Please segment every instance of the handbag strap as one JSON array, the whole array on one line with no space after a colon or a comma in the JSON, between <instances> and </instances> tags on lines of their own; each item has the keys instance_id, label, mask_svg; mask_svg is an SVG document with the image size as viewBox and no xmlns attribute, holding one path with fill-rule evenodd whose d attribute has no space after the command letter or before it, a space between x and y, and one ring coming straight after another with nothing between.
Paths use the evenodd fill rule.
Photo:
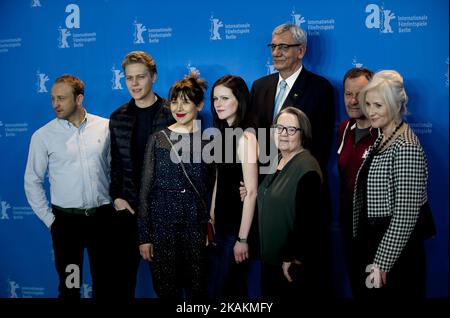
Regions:
<instances>
[{"instance_id":1,"label":"handbag strap","mask_svg":"<svg viewBox=\"0 0 450 318\"><path fill-rule=\"evenodd\" d=\"M205 202L199 192L197 188L192 181L187 173L183 162L177 151L175 149L174 145L164 130L160 131L162 132L170 144L179 161L180 164L185 176L201 200L201 201L203 205L207 212L207 207Z\"/></svg>"}]
</instances>

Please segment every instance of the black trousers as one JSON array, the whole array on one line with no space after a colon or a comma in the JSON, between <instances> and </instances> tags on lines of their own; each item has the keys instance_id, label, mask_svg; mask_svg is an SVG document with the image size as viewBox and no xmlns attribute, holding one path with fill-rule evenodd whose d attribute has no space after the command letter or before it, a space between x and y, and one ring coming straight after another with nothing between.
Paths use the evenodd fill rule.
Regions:
<instances>
[{"instance_id":1,"label":"black trousers","mask_svg":"<svg viewBox=\"0 0 450 318\"><path fill-rule=\"evenodd\" d=\"M113 216L110 220L109 234L110 240L111 268L115 282L113 292L108 293L110 298L118 299L124 301L129 301L135 299L135 291L137 280L137 275L141 257L139 251L139 243L136 216L132 214L127 210L113 211Z\"/></svg>"},{"instance_id":2,"label":"black trousers","mask_svg":"<svg viewBox=\"0 0 450 318\"><path fill-rule=\"evenodd\" d=\"M81 214L73 214L62 211L53 206L53 212L55 216L55 220L51 227L52 240L54 252L55 264L59 278L58 297L62 300L80 300L80 290L83 286L83 269L84 249L86 248L88 253L90 270L92 281L92 295L83 295L87 297L91 296L96 299L105 298L112 282L108 268L108 254L107 247L108 236L104 229L111 214L112 205L106 205L99 208L96 214L88 216Z\"/></svg>"},{"instance_id":3,"label":"black trousers","mask_svg":"<svg viewBox=\"0 0 450 318\"><path fill-rule=\"evenodd\" d=\"M352 222L351 218L348 222L341 221L341 228L343 247L347 271L352 293L353 298L360 298L361 288L360 279L361 279L360 275L359 266L357 255L358 255L358 250L355 242L352 237Z\"/></svg>"}]
</instances>

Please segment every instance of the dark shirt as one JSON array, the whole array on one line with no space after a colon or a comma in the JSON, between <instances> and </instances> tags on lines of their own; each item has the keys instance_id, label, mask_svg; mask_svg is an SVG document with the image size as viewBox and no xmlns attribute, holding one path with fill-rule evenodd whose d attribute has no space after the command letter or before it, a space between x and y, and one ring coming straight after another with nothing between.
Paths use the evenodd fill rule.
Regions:
<instances>
[{"instance_id":1,"label":"dark shirt","mask_svg":"<svg viewBox=\"0 0 450 318\"><path fill-rule=\"evenodd\" d=\"M153 129L152 125L156 112L159 108L151 106L144 108L137 107L136 105L132 105L133 109L136 115L136 120L135 122L132 140L132 148L131 146L135 177L135 181L139 186L140 182L141 174L145 149L149 136L153 133Z\"/></svg>"},{"instance_id":2,"label":"dark shirt","mask_svg":"<svg viewBox=\"0 0 450 318\"><path fill-rule=\"evenodd\" d=\"M355 143L357 143L370 133L370 127L366 128L356 128L355 135Z\"/></svg>"},{"instance_id":3,"label":"dark shirt","mask_svg":"<svg viewBox=\"0 0 450 318\"><path fill-rule=\"evenodd\" d=\"M222 151L222 163L217 164L217 185L215 207L215 220L216 230L223 234L238 236L241 222L243 203L241 202L239 190L240 181L243 181L242 164L238 162L236 158L237 154L237 137L233 138L225 138L226 134L223 134ZM226 162L227 157L228 160L232 158L232 162Z\"/></svg>"}]
</instances>

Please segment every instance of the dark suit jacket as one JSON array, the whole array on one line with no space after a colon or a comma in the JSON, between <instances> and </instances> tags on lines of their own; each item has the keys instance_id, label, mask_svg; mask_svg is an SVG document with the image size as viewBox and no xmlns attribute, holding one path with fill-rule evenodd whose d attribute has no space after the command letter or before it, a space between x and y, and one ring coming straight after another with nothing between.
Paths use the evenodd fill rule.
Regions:
<instances>
[{"instance_id":1,"label":"dark suit jacket","mask_svg":"<svg viewBox=\"0 0 450 318\"><path fill-rule=\"evenodd\" d=\"M335 111L333 87L328 80L309 71L304 66L288 95L282 107L293 106L303 111L308 117L311 123L312 129L312 139L311 152L318 161L324 173L325 171L332 143L332 138L335 122ZM256 123L258 128L268 128L272 125L275 95L279 76L279 72L260 78L253 83L251 91L249 111L257 118Z\"/></svg>"}]
</instances>

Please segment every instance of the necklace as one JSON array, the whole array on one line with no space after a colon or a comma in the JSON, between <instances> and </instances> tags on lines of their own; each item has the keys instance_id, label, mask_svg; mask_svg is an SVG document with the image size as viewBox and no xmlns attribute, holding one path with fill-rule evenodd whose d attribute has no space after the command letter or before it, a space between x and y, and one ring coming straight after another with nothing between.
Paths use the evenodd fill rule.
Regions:
<instances>
[{"instance_id":1,"label":"necklace","mask_svg":"<svg viewBox=\"0 0 450 318\"><path fill-rule=\"evenodd\" d=\"M378 152L380 152L391 140L396 134L399 129L401 128L404 122L402 120L399 125L395 128L391 135L378 147Z\"/></svg>"}]
</instances>

